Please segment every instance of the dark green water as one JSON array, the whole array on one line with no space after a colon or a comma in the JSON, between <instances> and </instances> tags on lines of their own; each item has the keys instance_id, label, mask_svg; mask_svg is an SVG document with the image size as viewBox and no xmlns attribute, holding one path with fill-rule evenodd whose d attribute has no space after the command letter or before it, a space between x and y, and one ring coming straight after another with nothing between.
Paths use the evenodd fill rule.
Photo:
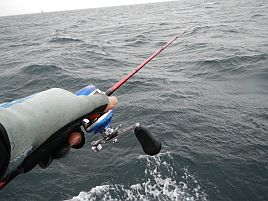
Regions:
<instances>
[{"instance_id":1,"label":"dark green water","mask_svg":"<svg viewBox=\"0 0 268 201\"><path fill-rule=\"evenodd\" d=\"M194 29L175 44L160 55L141 71L115 94L120 102L113 121L115 125L127 126L136 122L146 125L162 142L162 153L155 157L146 157L133 134L121 139L118 143L108 146L98 154L92 153L90 149L91 138L83 149L72 151L68 158L55 162L45 171L37 167L28 174L18 177L5 189L0 193L0 200L84 200L181 200L243 201L268 200L268 38L268 1L203 1L193 0L141 5L17 16L0 18L0 96L1 102L13 100L53 87L60 87L74 92L91 83L104 90L111 86L157 50L175 35L189 27L198 24Z\"/></svg>"}]
</instances>

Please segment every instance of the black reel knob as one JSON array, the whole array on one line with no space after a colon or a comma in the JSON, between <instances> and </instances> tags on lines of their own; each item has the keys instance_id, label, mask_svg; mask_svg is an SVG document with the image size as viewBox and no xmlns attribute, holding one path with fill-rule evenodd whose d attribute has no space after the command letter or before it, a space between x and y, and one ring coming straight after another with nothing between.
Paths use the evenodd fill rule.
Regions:
<instances>
[{"instance_id":1,"label":"black reel knob","mask_svg":"<svg viewBox=\"0 0 268 201\"><path fill-rule=\"evenodd\" d=\"M147 129L141 126L137 127L136 127L134 131L136 136L140 143L145 153L152 156L158 154L160 152L161 148L161 143L156 139L153 136Z\"/></svg>"}]
</instances>

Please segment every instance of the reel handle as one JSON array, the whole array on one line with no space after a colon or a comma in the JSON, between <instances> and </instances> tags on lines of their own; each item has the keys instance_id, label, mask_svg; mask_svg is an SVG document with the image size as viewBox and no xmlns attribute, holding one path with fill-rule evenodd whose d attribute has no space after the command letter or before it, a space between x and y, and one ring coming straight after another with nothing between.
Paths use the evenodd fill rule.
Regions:
<instances>
[{"instance_id":1,"label":"reel handle","mask_svg":"<svg viewBox=\"0 0 268 201\"><path fill-rule=\"evenodd\" d=\"M149 130L141 126L137 126L134 131L136 136L140 143L145 153L151 156L155 155L159 153L161 149L161 143L156 139L153 136L149 131Z\"/></svg>"}]
</instances>

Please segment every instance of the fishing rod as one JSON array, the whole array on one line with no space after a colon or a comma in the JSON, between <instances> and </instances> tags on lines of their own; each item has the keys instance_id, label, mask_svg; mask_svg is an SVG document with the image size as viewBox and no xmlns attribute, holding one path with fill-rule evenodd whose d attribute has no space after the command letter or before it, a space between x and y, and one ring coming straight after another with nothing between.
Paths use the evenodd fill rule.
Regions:
<instances>
[{"instance_id":1,"label":"fishing rod","mask_svg":"<svg viewBox=\"0 0 268 201\"><path fill-rule=\"evenodd\" d=\"M117 142L118 138L134 130L134 132L142 147L145 153L149 155L155 155L159 153L161 149L161 143L156 139L153 136L149 131L149 130L140 125L140 123L136 123L132 126L131 126L124 130L121 130L121 125L115 128L111 127L111 123L113 115L113 110L111 110L106 113L84 119L82 128L85 132L83 133L88 133L92 132L97 133L101 133L102 138L98 140L91 143L93 152L98 152L102 149L102 145L111 142ZM187 29L181 33L177 35L169 41L153 54L149 57L132 71L111 87L104 93L109 96L111 95L147 64L165 49L171 45L175 41L182 36L191 29L196 26L196 25ZM97 93L103 93L93 85L90 85L82 89L77 92L76 95L91 95Z\"/></svg>"}]
</instances>

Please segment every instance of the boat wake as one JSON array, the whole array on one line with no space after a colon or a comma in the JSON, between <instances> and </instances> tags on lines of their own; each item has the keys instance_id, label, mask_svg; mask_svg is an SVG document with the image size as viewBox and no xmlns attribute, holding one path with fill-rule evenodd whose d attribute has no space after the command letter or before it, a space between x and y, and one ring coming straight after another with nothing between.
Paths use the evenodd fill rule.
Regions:
<instances>
[{"instance_id":1,"label":"boat wake","mask_svg":"<svg viewBox=\"0 0 268 201\"><path fill-rule=\"evenodd\" d=\"M167 201L203 201L207 200L207 194L203 191L195 178L189 174L187 168L181 169L179 175L174 169L172 163L172 157L169 153L165 153L154 157L142 156L139 157L138 160L146 165L144 173L144 180L139 183L134 184L130 185L116 184L103 185L94 187L88 192L80 192L78 196L77 196L65 201L96 201L100 200L105 201L138 201L142 200L147 201L156 200Z\"/></svg>"}]
</instances>

